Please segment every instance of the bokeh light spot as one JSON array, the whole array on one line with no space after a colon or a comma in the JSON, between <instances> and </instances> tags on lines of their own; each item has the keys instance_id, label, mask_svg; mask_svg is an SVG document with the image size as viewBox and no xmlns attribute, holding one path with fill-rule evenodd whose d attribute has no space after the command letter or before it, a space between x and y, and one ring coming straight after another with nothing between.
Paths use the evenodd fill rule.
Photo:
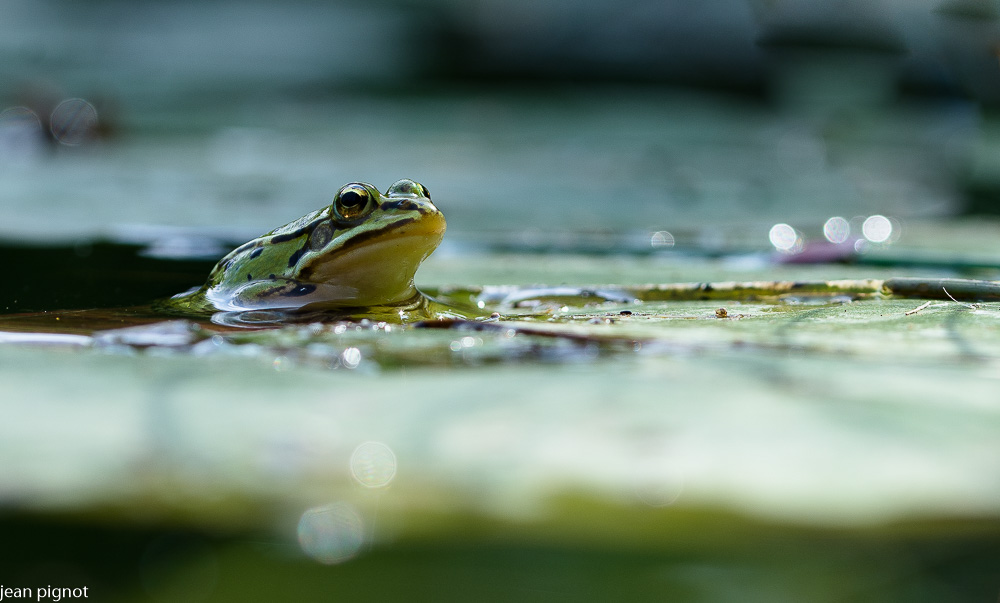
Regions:
<instances>
[{"instance_id":1,"label":"bokeh light spot","mask_svg":"<svg viewBox=\"0 0 1000 603\"><path fill-rule=\"evenodd\" d=\"M37 131L41 129L41 122L36 113L27 107L19 106L10 107L0 112L0 127L5 128L20 129L24 128L30 131Z\"/></svg>"},{"instance_id":2,"label":"bokeh light spot","mask_svg":"<svg viewBox=\"0 0 1000 603\"><path fill-rule=\"evenodd\" d=\"M653 507L662 507L674 504L681 496L683 489L683 481L677 476L657 482L644 484L636 488L636 494L643 503Z\"/></svg>"},{"instance_id":3,"label":"bokeh light spot","mask_svg":"<svg viewBox=\"0 0 1000 603\"><path fill-rule=\"evenodd\" d=\"M53 111L50 118L50 128L53 135L60 143L69 146L76 146L95 137L98 120L98 114L93 105L83 99L77 98L73 98L62 101Z\"/></svg>"},{"instance_id":4,"label":"bokeh light spot","mask_svg":"<svg viewBox=\"0 0 1000 603\"><path fill-rule=\"evenodd\" d=\"M838 244L844 243L850 235L850 224L848 220L842 217L836 216L828 219L825 223L823 229L824 235L827 240L833 243Z\"/></svg>"},{"instance_id":5,"label":"bokeh light spot","mask_svg":"<svg viewBox=\"0 0 1000 603\"><path fill-rule=\"evenodd\" d=\"M379 488L387 486L395 477L397 469L397 459L391 448L384 443L371 441L363 443L356 448L350 457L350 467L352 475L361 485L371 488Z\"/></svg>"},{"instance_id":6,"label":"bokeh light spot","mask_svg":"<svg viewBox=\"0 0 1000 603\"><path fill-rule=\"evenodd\" d=\"M771 227L769 234L769 240L776 249L783 252L792 253L797 251L802 247L801 238L796 230L788 224L780 223Z\"/></svg>"},{"instance_id":7,"label":"bokeh light spot","mask_svg":"<svg viewBox=\"0 0 1000 603\"><path fill-rule=\"evenodd\" d=\"M893 229L891 221L883 215L872 215L865 220L862 226L862 233L866 239L874 243L882 243L888 241L892 234Z\"/></svg>"},{"instance_id":8,"label":"bokeh light spot","mask_svg":"<svg viewBox=\"0 0 1000 603\"><path fill-rule=\"evenodd\" d=\"M450 349L455 352L461 351L464 349L474 347L483 343L482 339L476 338L469 336L465 336L458 340L453 340L449 345Z\"/></svg>"},{"instance_id":9,"label":"bokeh light spot","mask_svg":"<svg viewBox=\"0 0 1000 603\"><path fill-rule=\"evenodd\" d=\"M656 231L651 236L650 243L653 248L669 248L675 246L675 240L672 234L667 231Z\"/></svg>"},{"instance_id":10,"label":"bokeh light spot","mask_svg":"<svg viewBox=\"0 0 1000 603\"><path fill-rule=\"evenodd\" d=\"M30 108L17 106L8 108L0 113L0 159L5 164L38 156L42 151L45 140L40 119Z\"/></svg>"},{"instance_id":11,"label":"bokeh light spot","mask_svg":"<svg viewBox=\"0 0 1000 603\"><path fill-rule=\"evenodd\" d=\"M298 538L301 550L311 558L323 564L337 564L350 559L358 553L364 542L364 526L361 517L351 505L344 503L335 503L309 509L301 515L298 525Z\"/></svg>"},{"instance_id":12,"label":"bokeh light spot","mask_svg":"<svg viewBox=\"0 0 1000 603\"><path fill-rule=\"evenodd\" d=\"M361 361L362 357L361 351L355 347L349 347L343 351L340 358L343 366L349 369L354 369L358 367Z\"/></svg>"}]
</instances>

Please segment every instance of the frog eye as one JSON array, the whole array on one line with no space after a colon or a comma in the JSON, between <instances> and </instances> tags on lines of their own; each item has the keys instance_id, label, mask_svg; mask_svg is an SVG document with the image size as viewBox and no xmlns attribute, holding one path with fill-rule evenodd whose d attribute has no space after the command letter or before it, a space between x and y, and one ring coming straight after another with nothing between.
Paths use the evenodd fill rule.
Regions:
<instances>
[{"instance_id":1,"label":"frog eye","mask_svg":"<svg viewBox=\"0 0 1000 603\"><path fill-rule=\"evenodd\" d=\"M366 186L358 183L352 183L340 188L332 204L332 213L335 220L346 222L354 222L367 216L373 209L375 205L372 195Z\"/></svg>"},{"instance_id":2,"label":"frog eye","mask_svg":"<svg viewBox=\"0 0 1000 603\"><path fill-rule=\"evenodd\" d=\"M386 197L423 197L429 199L431 198L428 189L423 185L410 179L401 179L390 186L386 193Z\"/></svg>"}]
</instances>

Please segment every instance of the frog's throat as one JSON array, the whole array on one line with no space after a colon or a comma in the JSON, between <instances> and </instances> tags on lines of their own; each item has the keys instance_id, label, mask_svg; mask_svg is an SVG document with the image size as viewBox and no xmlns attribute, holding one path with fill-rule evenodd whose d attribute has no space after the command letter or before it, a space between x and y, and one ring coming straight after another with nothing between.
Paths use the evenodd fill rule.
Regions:
<instances>
[{"instance_id":1,"label":"frog's throat","mask_svg":"<svg viewBox=\"0 0 1000 603\"><path fill-rule=\"evenodd\" d=\"M414 294L413 279L419 264L435 250L442 240L446 227L444 219L440 214L431 214L415 219L401 221L398 225L366 235L363 240L353 241L332 256L301 272L298 277L300 281L353 290L355 294L344 297L344 304L363 305L394 304L409 298Z\"/></svg>"}]
</instances>

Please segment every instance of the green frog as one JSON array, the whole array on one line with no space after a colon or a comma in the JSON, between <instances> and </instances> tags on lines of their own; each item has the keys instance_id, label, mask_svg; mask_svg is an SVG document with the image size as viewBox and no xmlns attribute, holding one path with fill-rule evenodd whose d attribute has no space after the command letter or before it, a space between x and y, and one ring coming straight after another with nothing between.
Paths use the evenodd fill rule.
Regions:
<instances>
[{"instance_id":1,"label":"green frog","mask_svg":"<svg viewBox=\"0 0 1000 603\"><path fill-rule=\"evenodd\" d=\"M220 260L204 285L161 302L157 309L176 314L207 314L261 310L273 310L300 313L316 310L344 316L367 316L404 321L429 317L431 301L416 289L413 282L416 269L440 244L446 228L445 218L432 202L427 187L410 179L402 179L391 185L383 195L371 184L356 182L341 187L330 206L317 210L241 245Z\"/></svg>"}]
</instances>

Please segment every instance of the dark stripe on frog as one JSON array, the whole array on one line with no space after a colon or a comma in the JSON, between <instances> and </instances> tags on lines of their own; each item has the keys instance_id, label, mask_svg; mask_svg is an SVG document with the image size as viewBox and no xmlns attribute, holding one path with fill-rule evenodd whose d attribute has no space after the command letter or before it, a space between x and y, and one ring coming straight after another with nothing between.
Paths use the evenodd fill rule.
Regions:
<instances>
[{"instance_id":1,"label":"dark stripe on frog","mask_svg":"<svg viewBox=\"0 0 1000 603\"><path fill-rule=\"evenodd\" d=\"M429 209L420 204L418 204L411 200L403 199L384 202L380 204L380 209L384 211L398 209L410 211L416 211L423 215L429 213Z\"/></svg>"},{"instance_id":2,"label":"dark stripe on frog","mask_svg":"<svg viewBox=\"0 0 1000 603\"><path fill-rule=\"evenodd\" d=\"M302 296L307 295L315 291L317 287L313 284L300 284L296 287L290 291L288 291L281 294L287 297L298 297Z\"/></svg>"},{"instance_id":3,"label":"dark stripe on frog","mask_svg":"<svg viewBox=\"0 0 1000 603\"><path fill-rule=\"evenodd\" d=\"M301 248L296 251L289 257L288 264L288 268L294 267L301 258L303 254L307 251L308 243L307 245Z\"/></svg>"},{"instance_id":4,"label":"dark stripe on frog","mask_svg":"<svg viewBox=\"0 0 1000 603\"><path fill-rule=\"evenodd\" d=\"M311 232L318 224L329 220L328 216L321 216L310 223L291 232L272 236L263 243L256 239L243 244L233 250L229 255L234 256L252 248L257 247L250 255L251 258L255 258L263 251L263 247L269 244L279 243L289 241L300 237ZM228 263L233 263L234 258L229 258ZM266 235L259 238L267 237Z\"/></svg>"},{"instance_id":5,"label":"dark stripe on frog","mask_svg":"<svg viewBox=\"0 0 1000 603\"><path fill-rule=\"evenodd\" d=\"M213 278L218 274L226 272L234 262L234 258L230 257L228 260L222 261L214 267L210 273L209 278Z\"/></svg>"},{"instance_id":6,"label":"dark stripe on frog","mask_svg":"<svg viewBox=\"0 0 1000 603\"><path fill-rule=\"evenodd\" d=\"M304 246L296 251L289 257L288 266L290 268L294 267L301 258L303 254L310 250L315 251L320 251L332 240L334 233L338 231L328 219L324 218L315 221L308 226L309 234ZM276 241L278 237L274 237L271 241Z\"/></svg>"},{"instance_id":7,"label":"dark stripe on frog","mask_svg":"<svg viewBox=\"0 0 1000 603\"><path fill-rule=\"evenodd\" d=\"M316 219L312 222L293 231L286 233L274 235L269 239L269 243L278 243L290 241L301 237L312 232L318 224L329 220L329 216L323 216Z\"/></svg>"},{"instance_id":8,"label":"dark stripe on frog","mask_svg":"<svg viewBox=\"0 0 1000 603\"><path fill-rule=\"evenodd\" d=\"M350 239L349 245L341 248L337 253L342 253L352 248L363 244L370 239L376 238L386 233L416 221L416 217L401 219L390 227L391 228L369 231L355 236ZM312 274L312 270L305 268L299 272L299 278L305 280L309 280ZM297 261L301 251L291 256ZM294 265L290 262L289 266Z\"/></svg>"},{"instance_id":9,"label":"dark stripe on frog","mask_svg":"<svg viewBox=\"0 0 1000 603\"><path fill-rule=\"evenodd\" d=\"M307 295L315 291L317 286L313 284L301 283L294 281L285 284L265 289L256 294L260 297L272 297L276 296L295 297L299 297Z\"/></svg>"},{"instance_id":10,"label":"dark stripe on frog","mask_svg":"<svg viewBox=\"0 0 1000 603\"><path fill-rule=\"evenodd\" d=\"M234 260L236 254L239 254L249 249L259 245L259 243L255 240L253 240L243 244L231 251L229 255L232 256L227 262L227 264L231 264Z\"/></svg>"}]
</instances>

